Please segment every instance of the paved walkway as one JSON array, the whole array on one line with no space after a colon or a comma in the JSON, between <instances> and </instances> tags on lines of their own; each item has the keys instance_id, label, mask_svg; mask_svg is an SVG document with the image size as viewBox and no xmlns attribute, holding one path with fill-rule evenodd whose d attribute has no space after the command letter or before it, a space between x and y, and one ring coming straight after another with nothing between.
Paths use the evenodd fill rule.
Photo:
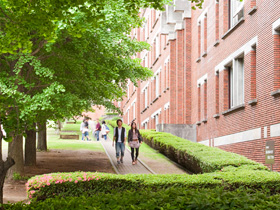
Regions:
<instances>
[{"instance_id":1,"label":"paved walkway","mask_svg":"<svg viewBox=\"0 0 280 210\"><path fill-rule=\"evenodd\" d=\"M116 148L112 146L112 140L108 137L106 141L103 139L101 139L101 143L103 146L110 160L113 167L117 174L155 174L152 170L139 159L138 158L138 163L134 165L132 165L132 161L131 157L130 148L129 148L126 143L126 148L124 156L124 160L123 163L119 164L117 164L116 154L115 149Z\"/></svg>"}]
</instances>

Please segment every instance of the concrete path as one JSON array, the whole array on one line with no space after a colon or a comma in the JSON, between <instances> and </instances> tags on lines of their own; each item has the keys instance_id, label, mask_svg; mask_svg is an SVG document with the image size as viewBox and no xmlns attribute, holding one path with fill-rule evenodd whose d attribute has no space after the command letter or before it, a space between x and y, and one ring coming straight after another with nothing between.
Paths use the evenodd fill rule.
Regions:
<instances>
[{"instance_id":1,"label":"concrete path","mask_svg":"<svg viewBox=\"0 0 280 210\"><path fill-rule=\"evenodd\" d=\"M130 148L129 146L128 148L126 143L126 148L124 156L124 160L123 163L119 164L117 164L117 161L116 156L115 147L112 146L112 140L108 137L106 141L105 140L101 138L101 143L103 146L110 160L113 167L117 174L155 174L155 172L154 172L138 158L138 163L134 165L132 165L131 153L130 152Z\"/></svg>"}]
</instances>

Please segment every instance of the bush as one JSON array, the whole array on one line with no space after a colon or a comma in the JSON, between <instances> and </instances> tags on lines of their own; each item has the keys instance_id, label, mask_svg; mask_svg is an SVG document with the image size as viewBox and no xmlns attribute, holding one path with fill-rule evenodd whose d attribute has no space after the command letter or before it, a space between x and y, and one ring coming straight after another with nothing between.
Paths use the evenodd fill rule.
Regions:
<instances>
[{"instance_id":1,"label":"bush","mask_svg":"<svg viewBox=\"0 0 280 210\"><path fill-rule=\"evenodd\" d=\"M250 167L257 168L260 170L268 170L267 167L238 154L227 152L218 148L214 147L210 147L200 144L189 141L173 135L168 133L158 132L150 130L140 130L142 135L145 143L158 150L165 155L171 159L189 170L194 173L201 173L212 172L220 170L225 167L230 166L239 167L243 165L246 167ZM226 169L229 170L230 168Z\"/></svg>"},{"instance_id":2,"label":"bush","mask_svg":"<svg viewBox=\"0 0 280 210\"><path fill-rule=\"evenodd\" d=\"M117 113L105 113L105 115L120 115Z\"/></svg>"},{"instance_id":3,"label":"bush","mask_svg":"<svg viewBox=\"0 0 280 210\"><path fill-rule=\"evenodd\" d=\"M199 210L204 209L208 210L227 209L257 209L255 210L279 209L280 207L279 201L280 195L271 195L262 191L253 191L249 189L241 188L231 191L227 191L222 187L216 187L212 189L206 188L190 189L178 187L174 187L167 189L162 189L157 191L147 190L137 191L137 188L126 191L121 191L117 190L110 193L100 193L94 194L89 197L84 196L76 197L59 197L48 199L42 202L33 202L29 205L20 203L12 205L5 205L6 209L14 210L23 209L51 209L55 210L60 209L129 209L186 209Z\"/></svg>"},{"instance_id":4,"label":"bush","mask_svg":"<svg viewBox=\"0 0 280 210\"><path fill-rule=\"evenodd\" d=\"M271 194L273 194L280 191L280 174L263 170L252 170L240 169L236 171L209 173L194 175L150 175L144 174L138 175L136 174L120 175L101 173L86 172L64 173L55 173L36 176L28 180L27 187L28 195L31 200L44 200L51 197L60 196L64 197L71 196L92 196L98 193L114 193L115 191L122 192L129 190L144 191L148 190L155 191L166 189L173 187L179 187L189 189L211 188L220 187L229 190L233 190L242 187L246 187L255 190L269 189Z\"/></svg>"},{"instance_id":5,"label":"bush","mask_svg":"<svg viewBox=\"0 0 280 210\"><path fill-rule=\"evenodd\" d=\"M106 123L110 125L114 128L117 127L117 123L115 122L118 120L112 120L114 119L110 120L106 120ZM122 126L127 129L125 130L128 132L131 128L131 127L124 123L123 124Z\"/></svg>"}]
</instances>

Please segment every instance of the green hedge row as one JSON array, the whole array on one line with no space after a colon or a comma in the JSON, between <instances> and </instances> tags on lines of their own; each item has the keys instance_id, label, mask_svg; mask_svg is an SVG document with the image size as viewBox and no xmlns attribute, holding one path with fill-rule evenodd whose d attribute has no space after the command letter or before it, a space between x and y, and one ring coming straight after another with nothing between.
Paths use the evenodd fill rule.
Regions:
<instances>
[{"instance_id":1,"label":"green hedge row","mask_svg":"<svg viewBox=\"0 0 280 210\"><path fill-rule=\"evenodd\" d=\"M233 153L225 151L215 147L210 147L197 143L192 142L168 133L161 132L157 132L152 130L140 130L142 135L145 143L146 143L155 149L159 151L171 159L189 170L194 173L204 173L217 171L229 166L240 167L238 166L246 165L246 167L251 167L256 168L260 170L267 170L269 169L265 166L249 159L243 156Z\"/></svg>"},{"instance_id":2,"label":"green hedge row","mask_svg":"<svg viewBox=\"0 0 280 210\"><path fill-rule=\"evenodd\" d=\"M33 202L29 205L20 203L11 205L4 205L5 209L10 210L33 209L31 210L38 209L38 210L45 209L52 210L63 209L67 210L74 209L84 210L85 209L93 209L97 210L102 209L146 209L156 210L163 209L167 210L176 209L183 209L200 210L204 209L208 210L227 209L241 209L250 210L254 209L259 210L276 209L280 209L280 202L279 204L280 195L271 195L262 191L254 191L246 189L238 189L231 191L225 191L222 187L217 187L212 189L197 189L175 188L164 189L156 191L146 190L140 191L123 191L125 192L116 191L112 193L100 193L92 195L89 197L85 196L75 197L59 197L48 199L42 202Z\"/></svg>"},{"instance_id":3,"label":"green hedge row","mask_svg":"<svg viewBox=\"0 0 280 210\"><path fill-rule=\"evenodd\" d=\"M55 173L36 176L28 180L27 187L28 195L31 200L44 200L51 197L60 196L65 197L72 196L76 197L81 196L92 196L98 193L114 193L115 191L122 192L129 190L141 191L146 190L156 191L170 188L171 187L178 187L188 189L212 188L219 187L230 191L242 187L246 187L255 190L269 189L270 194L274 194L280 192L280 175L279 173L261 170L248 169L244 167L239 167L234 170L230 170L222 172L189 175L185 174L181 175L158 175L136 174L120 175L101 173L86 172L64 173Z\"/></svg>"}]
</instances>

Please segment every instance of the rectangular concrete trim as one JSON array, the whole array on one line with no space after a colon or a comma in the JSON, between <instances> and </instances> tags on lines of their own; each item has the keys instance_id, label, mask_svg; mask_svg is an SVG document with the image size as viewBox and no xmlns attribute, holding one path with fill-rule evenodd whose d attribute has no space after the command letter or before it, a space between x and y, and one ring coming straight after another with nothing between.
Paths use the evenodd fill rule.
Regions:
<instances>
[{"instance_id":1,"label":"rectangular concrete trim","mask_svg":"<svg viewBox=\"0 0 280 210\"><path fill-rule=\"evenodd\" d=\"M142 121L141 125L142 123L142 127L145 123L149 122L149 117L147 118L143 121Z\"/></svg>"},{"instance_id":2,"label":"rectangular concrete trim","mask_svg":"<svg viewBox=\"0 0 280 210\"><path fill-rule=\"evenodd\" d=\"M279 34L278 30L280 30L280 18L274 22L272 26L272 34Z\"/></svg>"},{"instance_id":3,"label":"rectangular concrete trim","mask_svg":"<svg viewBox=\"0 0 280 210\"><path fill-rule=\"evenodd\" d=\"M237 133L224 136L218 137L219 138L214 138L214 146L219 146L226 145L243 142L247 141L258 140L256 139L261 139L261 128L257 128L255 129L249 130L242 132ZM280 127L280 124L279 125Z\"/></svg>"},{"instance_id":4,"label":"rectangular concrete trim","mask_svg":"<svg viewBox=\"0 0 280 210\"><path fill-rule=\"evenodd\" d=\"M245 55L251 51L252 47L252 46L257 45L258 39L257 35L256 37L252 38L252 39L237 50L234 52L215 67L215 72L218 71L222 71L224 70L226 65L231 62L231 61L239 56L244 53L244 55Z\"/></svg>"},{"instance_id":5,"label":"rectangular concrete trim","mask_svg":"<svg viewBox=\"0 0 280 210\"><path fill-rule=\"evenodd\" d=\"M271 125L270 128L270 136L272 137L276 137L280 136L280 122L279 124Z\"/></svg>"},{"instance_id":6,"label":"rectangular concrete trim","mask_svg":"<svg viewBox=\"0 0 280 210\"><path fill-rule=\"evenodd\" d=\"M207 74L204 75L200 78L197 80L197 87L199 87L199 85L203 85L205 82L206 79L207 81Z\"/></svg>"},{"instance_id":7,"label":"rectangular concrete trim","mask_svg":"<svg viewBox=\"0 0 280 210\"><path fill-rule=\"evenodd\" d=\"M156 115L161 113L161 108L159 109L152 114L151 117L152 118L154 118Z\"/></svg>"},{"instance_id":8,"label":"rectangular concrete trim","mask_svg":"<svg viewBox=\"0 0 280 210\"><path fill-rule=\"evenodd\" d=\"M209 146L209 140L205 140L203 141L197 142L206 146Z\"/></svg>"}]
</instances>

